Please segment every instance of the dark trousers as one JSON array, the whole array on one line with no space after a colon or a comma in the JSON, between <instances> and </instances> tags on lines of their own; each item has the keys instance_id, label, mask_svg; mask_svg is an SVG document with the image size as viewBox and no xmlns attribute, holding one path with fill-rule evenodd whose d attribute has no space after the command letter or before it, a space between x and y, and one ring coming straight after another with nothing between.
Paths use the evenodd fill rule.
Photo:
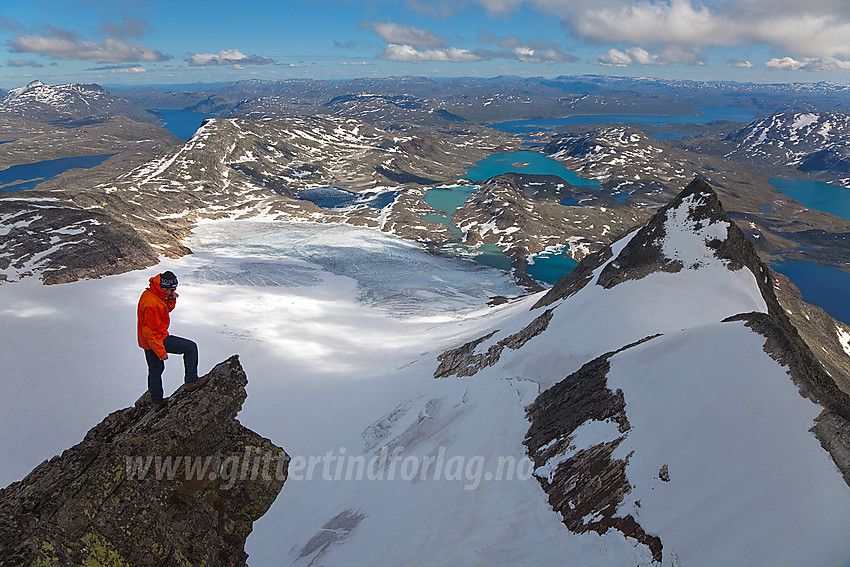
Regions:
<instances>
[{"instance_id":1,"label":"dark trousers","mask_svg":"<svg viewBox=\"0 0 850 567\"><path fill-rule=\"evenodd\" d=\"M169 335L162 341L167 353L183 355L184 368L185 372L184 383L192 383L198 381L198 349L196 343L190 340L172 335ZM161 377L166 364L150 349L144 349L148 370L148 387L152 403L160 403L163 398L163 390Z\"/></svg>"}]
</instances>

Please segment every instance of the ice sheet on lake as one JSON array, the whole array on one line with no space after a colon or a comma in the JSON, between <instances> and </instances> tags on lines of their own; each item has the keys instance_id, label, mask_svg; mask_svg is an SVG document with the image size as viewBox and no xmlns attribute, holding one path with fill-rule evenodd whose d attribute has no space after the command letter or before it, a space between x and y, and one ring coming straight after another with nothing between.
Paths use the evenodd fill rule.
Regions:
<instances>
[{"instance_id":1,"label":"ice sheet on lake","mask_svg":"<svg viewBox=\"0 0 850 567\"><path fill-rule=\"evenodd\" d=\"M249 221L218 221L200 224L188 244L202 264L187 277L191 279L233 285L272 286L312 286L322 282L324 272L353 278L357 282L360 301L372 304L398 316L419 315L449 309L461 310L478 307L490 297L498 295L512 297L523 293L508 273L466 260L433 256L416 244L368 229L338 225Z\"/></svg>"}]
</instances>

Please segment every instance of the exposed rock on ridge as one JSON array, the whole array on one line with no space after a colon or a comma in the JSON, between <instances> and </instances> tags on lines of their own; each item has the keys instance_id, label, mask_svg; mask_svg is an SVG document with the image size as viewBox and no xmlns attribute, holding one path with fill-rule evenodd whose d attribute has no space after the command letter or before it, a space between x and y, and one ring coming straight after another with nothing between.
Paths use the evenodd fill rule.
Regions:
<instances>
[{"instance_id":1,"label":"exposed rock on ridge","mask_svg":"<svg viewBox=\"0 0 850 567\"><path fill-rule=\"evenodd\" d=\"M660 538L646 533L632 515L618 515L617 509L624 496L631 488L625 472L628 459L616 459L611 456L625 437L621 436L616 439L577 451L559 465L550 478L536 477L549 497L549 502L555 511L561 514L564 523L570 531L577 533L592 531L602 534L613 528L647 546L651 552L655 561L661 562L663 546ZM613 392L607 387L606 376L610 368L609 359L617 353L652 339L648 337L640 341L596 358L542 394L526 409L531 425L525 441L529 454L537 469L545 466L552 459L569 452L573 434L578 427L589 420L617 422L619 433L626 433L631 427L626 416L624 396L621 390Z\"/></svg>"},{"instance_id":2,"label":"exposed rock on ridge","mask_svg":"<svg viewBox=\"0 0 850 567\"><path fill-rule=\"evenodd\" d=\"M220 566L245 565L244 544L253 524L270 507L285 481L289 457L283 450L240 424L235 418L246 397L247 380L236 355L216 366L209 374L211 380L202 390L190 393L183 388L172 396L165 411L151 411L147 394L132 407L114 412L89 431L82 442L36 467L28 476L0 491L0 565Z\"/></svg>"}]
</instances>

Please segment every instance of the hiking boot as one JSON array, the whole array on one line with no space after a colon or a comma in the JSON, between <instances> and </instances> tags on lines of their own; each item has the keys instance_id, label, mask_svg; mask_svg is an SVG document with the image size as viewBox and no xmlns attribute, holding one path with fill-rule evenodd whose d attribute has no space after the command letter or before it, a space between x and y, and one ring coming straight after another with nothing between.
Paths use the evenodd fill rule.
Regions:
<instances>
[{"instance_id":1,"label":"hiking boot","mask_svg":"<svg viewBox=\"0 0 850 567\"><path fill-rule=\"evenodd\" d=\"M167 404L168 398L163 398L163 400L158 403L152 403L152 409L155 411L159 411L163 409Z\"/></svg>"},{"instance_id":2,"label":"hiking boot","mask_svg":"<svg viewBox=\"0 0 850 567\"><path fill-rule=\"evenodd\" d=\"M209 379L209 375L207 375L194 382L185 384L185 389L190 392L194 391L202 387L207 383Z\"/></svg>"}]
</instances>

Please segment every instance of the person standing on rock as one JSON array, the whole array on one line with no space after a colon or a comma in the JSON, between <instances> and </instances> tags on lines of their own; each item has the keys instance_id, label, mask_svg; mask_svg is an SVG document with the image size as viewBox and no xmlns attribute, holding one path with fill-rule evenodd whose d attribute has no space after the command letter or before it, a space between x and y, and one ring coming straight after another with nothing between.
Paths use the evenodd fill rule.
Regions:
<instances>
[{"instance_id":1,"label":"person standing on rock","mask_svg":"<svg viewBox=\"0 0 850 567\"><path fill-rule=\"evenodd\" d=\"M165 366L164 361L168 359L168 353L183 355L186 389L192 391L201 387L207 382L208 376L199 379L197 371L198 365L198 351L197 344L190 340L169 334L170 312L175 308L178 295L176 291L178 280L174 273L167 271L150 278L150 286L141 294L137 310L137 328L138 344L144 351L148 369L148 389L154 410L159 410L165 407L168 398L163 398L162 375Z\"/></svg>"}]
</instances>

